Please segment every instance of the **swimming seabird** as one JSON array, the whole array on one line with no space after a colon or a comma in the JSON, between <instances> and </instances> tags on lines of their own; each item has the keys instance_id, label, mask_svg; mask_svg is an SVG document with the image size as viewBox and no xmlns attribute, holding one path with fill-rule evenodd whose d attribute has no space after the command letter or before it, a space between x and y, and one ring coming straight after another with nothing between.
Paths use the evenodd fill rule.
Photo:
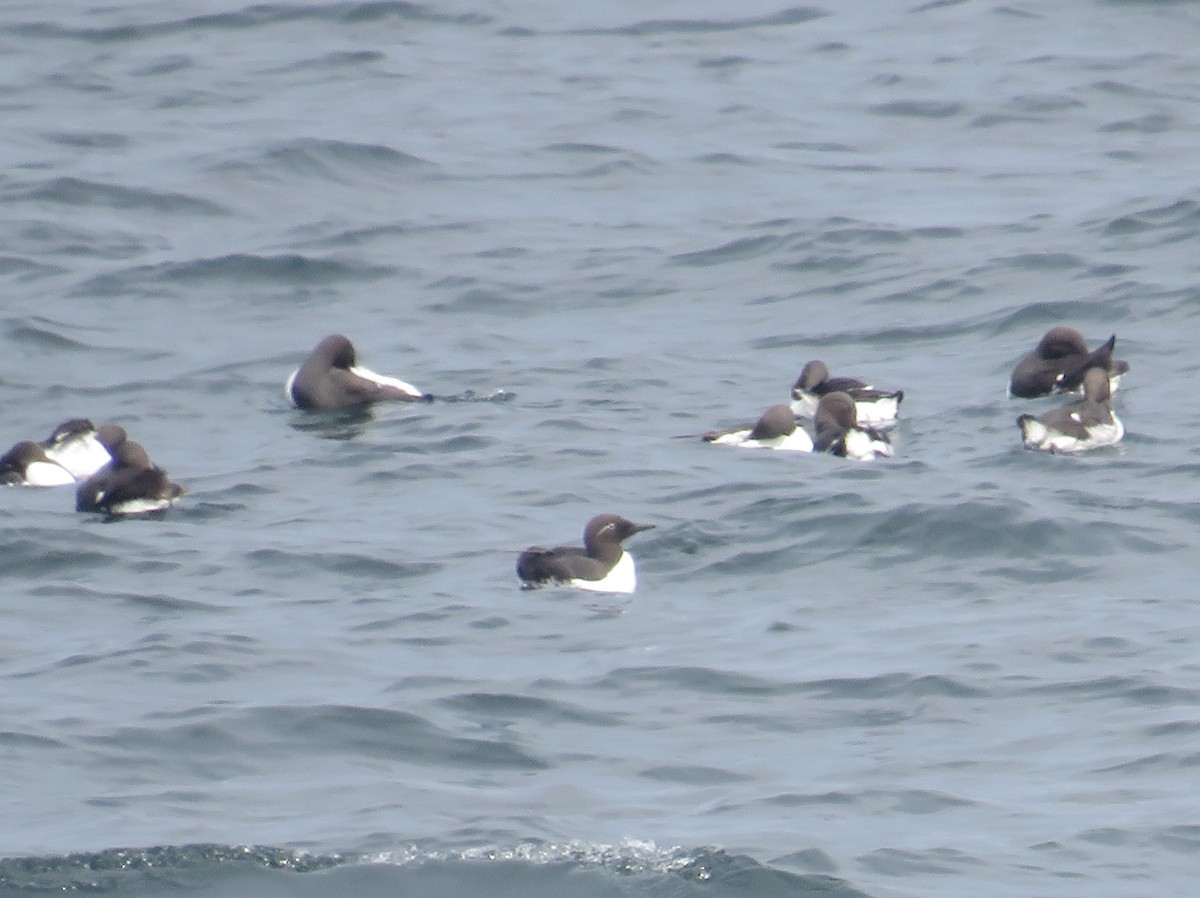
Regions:
<instances>
[{"instance_id":1,"label":"swimming seabird","mask_svg":"<svg viewBox=\"0 0 1200 898\"><path fill-rule=\"evenodd\" d=\"M1038 416L1023 413L1017 420L1025 448L1055 452L1077 452L1114 444L1120 441L1124 434L1123 424L1113 412L1110 403L1111 394L1109 372L1103 367L1094 367L1087 370L1083 378L1084 398Z\"/></svg>"},{"instance_id":2,"label":"swimming seabird","mask_svg":"<svg viewBox=\"0 0 1200 898\"><path fill-rule=\"evenodd\" d=\"M348 338L340 334L333 334L322 339L298 369L289 376L284 389L288 399L300 408L308 410L335 410L378 401L420 401L432 398L411 384L396 378L385 376L356 365L355 349Z\"/></svg>"},{"instance_id":3,"label":"swimming seabird","mask_svg":"<svg viewBox=\"0 0 1200 898\"><path fill-rule=\"evenodd\" d=\"M143 447L134 441L126 440L115 448L111 462L83 482L76 491L76 507L78 511L106 513L112 515L128 515L158 511L173 505L186 491L183 487L170 481L165 471L152 463Z\"/></svg>"},{"instance_id":4,"label":"swimming seabird","mask_svg":"<svg viewBox=\"0 0 1200 898\"><path fill-rule=\"evenodd\" d=\"M1009 392L1011 396L1021 398L1035 398L1056 393L1079 392L1085 374L1089 368L1098 367L1106 371L1110 380L1110 393L1116 390L1121 376L1130 370L1128 362L1112 358L1115 345L1115 334L1094 351L1089 352L1085 339L1078 330L1066 326L1057 326L1048 330L1035 349L1017 364L1010 377Z\"/></svg>"},{"instance_id":5,"label":"swimming seabird","mask_svg":"<svg viewBox=\"0 0 1200 898\"><path fill-rule=\"evenodd\" d=\"M797 426L795 416L790 406L786 404L777 404L767 409L752 428L739 428L702 434L701 439L717 445L731 445L743 448L763 448L809 452L813 449L812 439L805 430Z\"/></svg>"},{"instance_id":6,"label":"swimming seabird","mask_svg":"<svg viewBox=\"0 0 1200 898\"><path fill-rule=\"evenodd\" d=\"M554 584L601 592L632 593L636 587L636 574L634 560L622 547L622 541L636 533L653 528L653 524L636 524L616 514L599 514L587 523L584 533L584 546L532 547L520 553L515 567L523 588L532 588Z\"/></svg>"},{"instance_id":7,"label":"swimming seabird","mask_svg":"<svg viewBox=\"0 0 1200 898\"><path fill-rule=\"evenodd\" d=\"M856 405L857 420L863 424L879 426L894 424L898 417L899 406L904 397L903 390L880 390L859 379L848 377L831 377L825 362L813 359L806 364L792 389L792 410L798 417L813 418L821 397L833 392L842 392L851 396Z\"/></svg>"},{"instance_id":8,"label":"swimming seabird","mask_svg":"<svg viewBox=\"0 0 1200 898\"><path fill-rule=\"evenodd\" d=\"M0 458L0 484L46 487L60 486L75 483L75 478L72 473L60 464L49 457L41 444L33 441L25 440L17 443Z\"/></svg>"},{"instance_id":9,"label":"swimming seabird","mask_svg":"<svg viewBox=\"0 0 1200 898\"><path fill-rule=\"evenodd\" d=\"M838 391L824 395L817 406L815 417L816 437L815 446L817 451L860 460L870 460L879 455L891 456L894 452L886 434L874 429L861 427L857 421L856 404L853 398L845 392Z\"/></svg>"},{"instance_id":10,"label":"swimming seabird","mask_svg":"<svg viewBox=\"0 0 1200 898\"><path fill-rule=\"evenodd\" d=\"M118 425L106 424L96 428L89 419L76 418L68 420L57 427L43 443L47 456L71 472L77 480L86 479L111 461L112 453L116 447L127 438L125 430Z\"/></svg>"}]
</instances>

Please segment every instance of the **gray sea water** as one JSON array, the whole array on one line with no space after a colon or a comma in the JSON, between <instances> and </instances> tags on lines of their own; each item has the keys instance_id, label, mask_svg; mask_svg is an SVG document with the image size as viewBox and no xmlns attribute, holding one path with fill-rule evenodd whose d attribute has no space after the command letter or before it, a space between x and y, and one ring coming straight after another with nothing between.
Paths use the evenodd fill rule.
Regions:
<instances>
[{"instance_id":1,"label":"gray sea water","mask_svg":"<svg viewBox=\"0 0 1200 898\"><path fill-rule=\"evenodd\" d=\"M0 5L0 436L6 446L77 416L122 424L190 494L161 519L108 522L75 513L70 489L0 492L0 894L84 891L108 895L869 896L1129 896L1193 894L1200 869L1199 495L1196 338L1200 335L1200 6L1167 2L877 2L793 6L771 1L574 4L529 0L38 3ZM676 436L754 420L812 359L906 392L894 458L861 465L830 457L726 450ZM1114 402L1128 430L1121 446L1074 458L1023 451L1014 418L1055 404L1006 397L1007 372L1052 324L1077 326L1095 346L1112 332L1132 368ZM518 589L512 562L525 545L574 541L600 510L657 525L630 541L641 581L632 598ZM304 415L284 403L282 382L322 335L349 334L366 366L413 381L442 400L348 415Z\"/></svg>"}]
</instances>

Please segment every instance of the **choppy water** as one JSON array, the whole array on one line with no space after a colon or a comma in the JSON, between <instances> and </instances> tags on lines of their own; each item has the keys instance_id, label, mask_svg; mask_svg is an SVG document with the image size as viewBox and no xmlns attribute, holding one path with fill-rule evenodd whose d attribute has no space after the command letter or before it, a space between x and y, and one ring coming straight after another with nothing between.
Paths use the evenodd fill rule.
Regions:
<instances>
[{"instance_id":1,"label":"choppy water","mask_svg":"<svg viewBox=\"0 0 1200 898\"><path fill-rule=\"evenodd\" d=\"M666 896L1103 896L1189 894L1199 870L1200 820L1193 796L1200 742L1196 379L1200 9L1152 2L771 4L382 3L9 3L0 8L0 277L0 434L9 445L78 415L123 424L191 494L164 519L106 523L73 513L69 489L0 494L0 746L0 889L3 893ZM830 458L723 450L673 436L753 420L812 358L908 391L894 459L861 466ZM1005 398L1009 368L1054 323L1074 324L1096 344L1113 332L1133 368L1115 402L1129 432L1121 447L1071 459L1022 451L1014 417L1052 405ZM642 583L632 599L517 590L512 563L524 545L573 540L597 510L658 525L631 541ZM285 406L281 383L311 346L331 330L352 335L366 364L458 401L313 418Z\"/></svg>"}]
</instances>

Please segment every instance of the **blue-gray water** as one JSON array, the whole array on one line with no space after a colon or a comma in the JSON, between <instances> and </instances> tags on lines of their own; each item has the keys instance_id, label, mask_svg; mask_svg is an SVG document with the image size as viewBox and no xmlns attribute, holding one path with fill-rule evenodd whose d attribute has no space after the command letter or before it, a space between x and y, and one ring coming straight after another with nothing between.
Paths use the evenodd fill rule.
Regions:
<instances>
[{"instance_id":1,"label":"blue-gray water","mask_svg":"<svg viewBox=\"0 0 1200 898\"><path fill-rule=\"evenodd\" d=\"M1194 4L1139 2L726 3L372 2L30 2L0 5L0 439L40 438L75 415L123 424L191 493L163 519L107 523L74 513L70 489L0 493L0 855L2 894L79 890L115 895L863 896L1109 896L1191 894L1200 868L1200 663L1196 656L1200 505L1195 341L1200 332L1200 10ZM754 419L813 358L907 392L895 458L861 466L829 457L729 451L673 437ZM1112 333L1132 368L1114 402L1129 431L1121 446L1074 459L1022 451L1014 418L1055 404L1005 397L1010 367L1055 323L1078 326L1095 345ZM575 540L597 510L658 525L630 541L642 582L633 598L517 590L512 563L524 545ZM460 401L378 409L370 416L307 416L285 406L282 381L322 335L350 334L365 364Z\"/></svg>"}]
</instances>

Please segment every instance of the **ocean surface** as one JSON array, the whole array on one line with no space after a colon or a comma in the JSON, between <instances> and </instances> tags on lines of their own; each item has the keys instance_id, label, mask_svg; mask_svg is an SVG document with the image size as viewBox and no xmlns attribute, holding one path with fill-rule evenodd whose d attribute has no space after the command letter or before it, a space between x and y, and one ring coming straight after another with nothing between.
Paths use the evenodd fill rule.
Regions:
<instances>
[{"instance_id":1,"label":"ocean surface","mask_svg":"<svg viewBox=\"0 0 1200 898\"><path fill-rule=\"evenodd\" d=\"M164 516L111 522L75 512L71 488L0 491L0 894L351 896L998 898L1189 895L1200 876L1200 430L1196 400L1200 376L1200 5L1175 2L984 0L788 5L788 0L571 3L524 0L284 2L13 2L0 4L0 449L75 417L122 424L189 494ZM832 457L729 449L679 437L755 420L813 359L906 393L893 458L858 464ZM1096 346L1111 334L1131 368L1113 402L1128 431L1121 445L1075 458L1023 451L1014 419L1062 402L1008 398L1008 371L1054 324L1074 325ZM633 597L518 588L513 561L524 546L577 541L589 516L605 510L657 527L630 540L640 579ZM412 381L438 399L347 414L303 414L284 402L283 381L323 335L350 335L365 366Z\"/></svg>"}]
</instances>

